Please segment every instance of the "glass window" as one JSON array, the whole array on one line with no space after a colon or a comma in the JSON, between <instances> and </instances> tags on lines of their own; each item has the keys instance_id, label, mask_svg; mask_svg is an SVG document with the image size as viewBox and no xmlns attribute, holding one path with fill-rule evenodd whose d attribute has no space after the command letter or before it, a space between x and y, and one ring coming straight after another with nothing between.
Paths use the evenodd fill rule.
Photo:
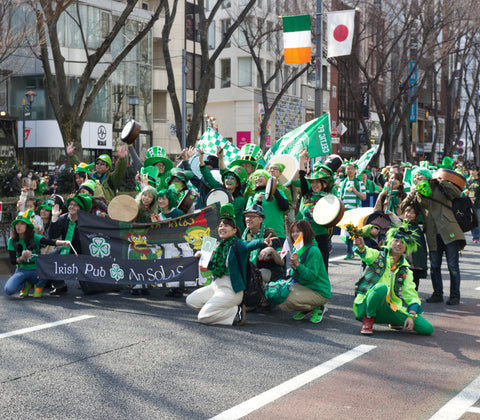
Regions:
<instances>
[{"instance_id":1,"label":"glass window","mask_svg":"<svg viewBox=\"0 0 480 420\"><path fill-rule=\"evenodd\" d=\"M231 6L231 0L223 0L222 4L222 8L230 8Z\"/></svg>"},{"instance_id":2,"label":"glass window","mask_svg":"<svg viewBox=\"0 0 480 420\"><path fill-rule=\"evenodd\" d=\"M238 0L239 7L240 6L246 6L248 4L249 0Z\"/></svg>"},{"instance_id":3,"label":"glass window","mask_svg":"<svg viewBox=\"0 0 480 420\"><path fill-rule=\"evenodd\" d=\"M196 90L198 86L200 80L201 74L201 55L191 53L187 52L186 58L187 66L187 70L186 79L187 89Z\"/></svg>"},{"instance_id":4,"label":"glass window","mask_svg":"<svg viewBox=\"0 0 480 420\"><path fill-rule=\"evenodd\" d=\"M167 122L167 92L163 91L154 91L153 96L154 105L153 108L154 111L153 116L153 122Z\"/></svg>"},{"instance_id":5,"label":"glass window","mask_svg":"<svg viewBox=\"0 0 480 420\"><path fill-rule=\"evenodd\" d=\"M221 21L221 26L222 36L225 36L226 32L227 32L231 25L231 19L224 19L222 20ZM225 47L227 48L231 46L230 40L226 43Z\"/></svg>"},{"instance_id":6,"label":"glass window","mask_svg":"<svg viewBox=\"0 0 480 420\"><path fill-rule=\"evenodd\" d=\"M238 86L252 86L252 59L249 57L238 58Z\"/></svg>"},{"instance_id":7,"label":"glass window","mask_svg":"<svg viewBox=\"0 0 480 420\"><path fill-rule=\"evenodd\" d=\"M216 29L215 25L215 21L212 21L209 27L208 34L208 45L210 49L215 49L215 29Z\"/></svg>"},{"instance_id":8,"label":"glass window","mask_svg":"<svg viewBox=\"0 0 480 420\"><path fill-rule=\"evenodd\" d=\"M231 60L229 59L222 59L221 61L220 59L221 69L221 88L227 88L231 86Z\"/></svg>"}]
</instances>

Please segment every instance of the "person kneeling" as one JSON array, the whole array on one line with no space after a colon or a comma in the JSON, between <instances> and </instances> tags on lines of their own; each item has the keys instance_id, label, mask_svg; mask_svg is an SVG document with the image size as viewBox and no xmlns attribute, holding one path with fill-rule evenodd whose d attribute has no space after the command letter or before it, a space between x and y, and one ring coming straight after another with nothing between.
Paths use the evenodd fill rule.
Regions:
<instances>
[{"instance_id":1,"label":"person kneeling","mask_svg":"<svg viewBox=\"0 0 480 420\"><path fill-rule=\"evenodd\" d=\"M423 335L429 335L433 333L434 328L427 320L419 315L424 312L414 284L412 271L404 255L415 252L417 245L417 235L408 229L408 225L404 223L400 225L394 225L387 232L386 247L376 250L365 246L363 237L354 237L354 250L367 265L365 270L355 287L355 297L353 309L356 318L363 321L361 333L369 335L373 333L373 324L391 324L391 329L400 324L407 331L414 330ZM403 305L403 301L407 304L407 308Z\"/></svg>"},{"instance_id":2,"label":"person kneeling","mask_svg":"<svg viewBox=\"0 0 480 420\"><path fill-rule=\"evenodd\" d=\"M214 276L214 280L208 285L196 290L186 297L186 303L189 307L198 311L198 320L203 324L240 325L245 324L245 306L242 302L246 283L246 272L248 256L252 250L272 245L272 234L265 238L256 239L251 241L245 241L239 238L239 233L236 225L234 208L232 204L224 204L220 210L220 220L218 231L220 242L213 254L208 266ZM197 252L195 256L200 257L202 252Z\"/></svg>"},{"instance_id":3,"label":"person kneeling","mask_svg":"<svg viewBox=\"0 0 480 420\"><path fill-rule=\"evenodd\" d=\"M321 322L327 309L325 305L329 300L331 296L331 285L329 279L323 260L321 252L314 242L315 235L309 223L304 220L297 220L290 226L290 237L292 242L295 246L295 251L290 258L290 263L291 269L289 273L292 279L290 287L290 292L284 302L279 305L282 310L289 311L298 311L293 317L294 320L301 320L309 316L310 322L315 323Z\"/></svg>"}]
</instances>

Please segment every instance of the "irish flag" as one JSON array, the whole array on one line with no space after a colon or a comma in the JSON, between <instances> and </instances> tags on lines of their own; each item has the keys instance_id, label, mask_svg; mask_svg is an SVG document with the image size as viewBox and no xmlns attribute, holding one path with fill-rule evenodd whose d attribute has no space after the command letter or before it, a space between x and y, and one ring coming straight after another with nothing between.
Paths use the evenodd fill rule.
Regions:
<instances>
[{"instance_id":1,"label":"irish flag","mask_svg":"<svg viewBox=\"0 0 480 420\"><path fill-rule=\"evenodd\" d=\"M310 15L299 15L297 16L283 17L284 60L285 64L294 64L309 63L311 60L311 40Z\"/></svg>"}]
</instances>

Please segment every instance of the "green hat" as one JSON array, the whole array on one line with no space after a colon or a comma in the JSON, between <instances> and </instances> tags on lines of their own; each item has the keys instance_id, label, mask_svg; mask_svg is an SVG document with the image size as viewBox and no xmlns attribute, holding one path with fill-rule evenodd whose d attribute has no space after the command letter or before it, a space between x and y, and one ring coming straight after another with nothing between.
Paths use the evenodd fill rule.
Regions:
<instances>
[{"instance_id":1,"label":"green hat","mask_svg":"<svg viewBox=\"0 0 480 420\"><path fill-rule=\"evenodd\" d=\"M39 206L39 210L43 209L42 208L48 211L52 211L53 208L55 204L55 200L54 200L51 198L50 198L43 201L42 202Z\"/></svg>"},{"instance_id":2,"label":"green hat","mask_svg":"<svg viewBox=\"0 0 480 420\"><path fill-rule=\"evenodd\" d=\"M172 168L170 172L170 176L168 179L167 183L170 184L173 177L175 177L179 179L185 183L186 184L189 180L193 178L194 176L193 172L189 170L183 170L179 168Z\"/></svg>"},{"instance_id":3,"label":"green hat","mask_svg":"<svg viewBox=\"0 0 480 420\"><path fill-rule=\"evenodd\" d=\"M252 181L254 181L256 177L260 176L264 176L268 180L271 176L271 174L265 170L263 169L257 169L251 176Z\"/></svg>"},{"instance_id":4,"label":"green hat","mask_svg":"<svg viewBox=\"0 0 480 420\"><path fill-rule=\"evenodd\" d=\"M420 174L424 176L427 179L432 179L432 174L430 170L425 167L417 167L412 170L411 178L414 179L414 177L416 174Z\"/></svg>"},{"instance_id":5,"label":"green hat","mask_svg":"<svg viewBox=\"0 0 480 420\"><path fill-rule=\"evenodd\" d=\"M257 144L249 143L242 146L241 151L240 157L229 165L232 166L240 165L243 163L249 163L253 165L255 169L264 167L260 161L263 157L263 153L261 149Z\"/></svg>"},{"instance_id":6,"label":"green hat","mask_svg":"<svg viewBox=\"0 0 480 420\"><path fill-rule=\"evenodd\" d=\"M161 197L166 197L168 201L168 208L171 209L177 206L177 202L175 198L174 193L171 188L167 188L169 189L163 189L158 192L158 198Z\"/></svg>"},{"instance_id":7,"label":"green hat","mask_svg":"<svg viewBox=\"0 0 480 420\"><path fill-rule=\"evenodd\" d=\"M414 231L410 230L410 227L407 221L404 220L401 225L397 225L393 224L386 234L386 244L388 248L390 248L394 239L400 239L406 245L406 249L405 253L408 254L417 250L417 242L419 238L418 234Z\"/></svg>"},{"instance_id":8,"label":"green hat","mask_svg":"<svg viewBox=\"0 0 480 420\"><path fill-rule=\"evenodd\" d=\"M221 175L223 180L225 176L230 173L234 175L237 179L241 187L246 182L248 178L248 176L246 170L242 167L238 165L236 165L231 167Z\"/></svg>"},{"instance_id":9,"label":"green hat","mask_svg":"<svg viewBox=\"0 0 480 420\"><path fill-rule=\"evenodd\" d=\"M317 166L313 172L310 177L306 177L307 180L319 180L324 181L327 185L327 189L329 189L333 188L334 182L333 176L330 173L328 174L323 171L323 166Z\"/></svg>"},{"instance_id":10,"label":"green hat","mask_svg":"<svg viewBox=\"0 0 480 420\"><path fill-rule=\"evenodd\" d=\"M35 216L35 212L33 210L29 209L23 212L19 212L16 218L11 223L13 228L15 228L16 223L20 221L23 222L29 226L33 226L33 221Z\"/></svg>"},{"instance_id":11,"label":"green hat","mask_svg":"<svg viewBox=\"0 0 480 420\"><path fill-rule=\"evenodd\" d=\"M155 164L160 162L165 165L165 171L170 171L174 166L172 161L166 157L166 151L162 147L158 146L153 146L148 149L146 153L146 158L144 162L144 166L151 166Z\"/></svg>"},{"instance_id":12,"label":"green hat","mask_svg":"<svg viewBox=\"0 0 480 420\"><path fill-rule=\"evenodd\" d=\"M228 203L223 205L222 205L220 209L220 219L229 219L233 221L236 227L235 212L234 207L232 203Z\"/></svg>"},{"instance_id":13,"label":"green hat","mask_svg":"<svg viewBox=\"0 0 480 420\"><path fill-rule=\"evenodd\" d=\"M444 156L442 160L442 163L437 165L439 169L440 168L453 170L453 160L452 158L448 156Z\"/></svg>"},{"instance_id":14,"label":"green hat","mask_svg":"<svg viewBox=\"0 0 480 420\"><path fill-rule=\"evenodd\" d=\"M148 182L150 186L156 187L156 181L158 177L159 171L158 167L152 166L143 166L140 171L141 176L142 175L147 175L148 177Z\"/></svg>"},{"instance_id":15,"label":"green hat","mask_svg":"<svg viewBox=\"0 0 480 420\"><path fill-rule=\"evenodd\" d=\"M84 162L79 163L79 164L74 166L74 172L77 173L81 172L85 173L89 173L90 169L91 169L94 167L95 163L87 164ZM99 159L105 161L104 159L100 159L100 156ZM110 163L111 165L111 160Z\"/></svg>"},{"instance_id":16,"label":"green hat","mask_svg":"<svg viewBox=\"0 0 480 420\"><path fill-rule=\"evenodd\" d=\"M81 184L78 190L85 189L89 192L92 196L95 195L95 181L93 180L86 180L85 182Z\"/></svg>"},{"instance_id":17,"label":"green hat","mask_svg":"<svg viewBox=\"0 0 480 420\"><path fill-rule=\"evenodd\" d=\"M99 156L98 156L96 160L96 161L100 160L106 163L111 170L112 166L112 162L110 156L107 155L107 154L103 154Z\"/></svg>"},{"instance_id":18,"label":"green hat","mask_svg":"<svg viewBox=\"0 0 480 420\"><path fill-rule=\"evenodd\" d=\"M83 211L89 212L92 206L92 197L88 195L84 194L78 194L76 195L68 198L66 203L67 209L72 200L78 204Z\"/></svg>"}]
</instances>

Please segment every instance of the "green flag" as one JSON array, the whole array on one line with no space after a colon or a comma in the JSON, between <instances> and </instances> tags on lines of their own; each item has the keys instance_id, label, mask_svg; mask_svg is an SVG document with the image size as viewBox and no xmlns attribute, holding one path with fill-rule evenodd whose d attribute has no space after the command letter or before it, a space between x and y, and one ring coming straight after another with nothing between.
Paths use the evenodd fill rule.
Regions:
<instances>
[{"instance_id":1,"label":"green flag","mask_svg":"<svg viewBox=\"0 0 480 420\"><path fill-rule=\"evenodd\" d=\"M287 154L291 155L298 159L300 152L306 147L311 158L327 155L331 153L331 140L329 112L321 116L302 125L291 131L277 141L265 155L264 160L267 162L276 156Z\"/></svg>"}]
</instances>

